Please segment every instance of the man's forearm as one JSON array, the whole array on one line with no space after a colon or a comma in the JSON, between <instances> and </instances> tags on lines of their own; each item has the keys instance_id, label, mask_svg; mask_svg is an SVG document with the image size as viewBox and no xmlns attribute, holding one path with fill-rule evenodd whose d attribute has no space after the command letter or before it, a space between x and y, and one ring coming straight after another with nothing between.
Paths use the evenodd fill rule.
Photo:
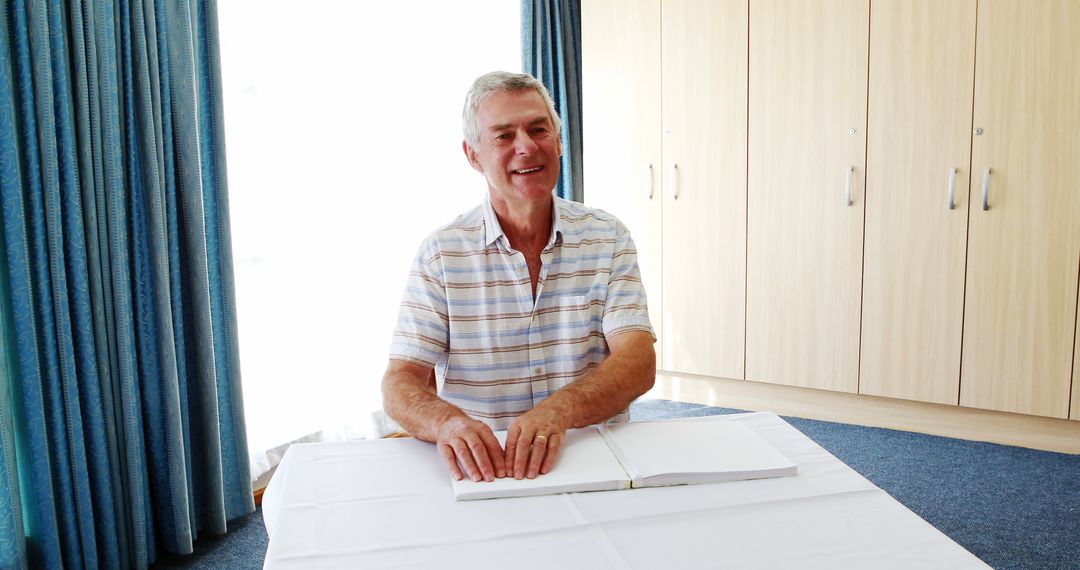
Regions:
<instances>
[{"instance_id":1,"label":"man's forearm","mask_svg":"<svg viewBox=\"0 0 1080 570\"><path fill-rule=\"evenodd\" d=\"M649 342L640 341L631 349L614 352L589 374L575 382L557 391L537 406L552 409L567 422L569 428L579 428L605 421L625 410L634 399L648 391L654 385L656 365L655 356L650 337Z\"/></svg>"},{"instance_id":2,"label":"man's forearm","mask_svg":"<svg viewBox=\"0 0 1080 570\"><path fill-rule=\"evenodd\" d=\"M425 441L433 442L437 441L439 429L452 419L468 417L464 412L439 397L427 379L421 380L414 374L404 371L391 371L386 372L383 381L383 403L384 411L411 435Z\"/></svg>"},{"instance_id":3,"label":"man's forearm","mask_svg":"<svg viewBox=\"0 0 1080 570\"><path fill-rule=\"evenodd\" d=\"M467 416L462 410L438 397L433 369L402 361L391 360L383 379L384 411L414 437L435 444L452 476L460 480L465 475L475 481L488 480L506 475L503 450L488 426Z\"/></svg>"}]
</instances>

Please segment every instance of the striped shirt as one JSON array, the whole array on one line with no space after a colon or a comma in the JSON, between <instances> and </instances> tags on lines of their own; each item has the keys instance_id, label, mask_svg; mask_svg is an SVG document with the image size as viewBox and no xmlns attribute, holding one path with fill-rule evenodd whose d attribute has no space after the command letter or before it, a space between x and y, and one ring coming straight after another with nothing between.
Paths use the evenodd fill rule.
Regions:
<instances>
[{"instance_id":1,"label":"striped shirt","mask_svg":"<svg viewBox=\"0 0 1080 570\"><path fill-rule=\"evenodd\" d=\"M421 246L408 276L389 357L435 368L440 396L494 429L506 429L513 420L557 390L588 374L609 355L607 339L627 330L647 331L653 336L638 268L635 246L625 226L608 213L554 197L551 237L541 256L542 263L534 301L525 255L511 247L488 200L430 235ZM626 412L613 419L625 420Z\"/></svg>"}]
</instances>

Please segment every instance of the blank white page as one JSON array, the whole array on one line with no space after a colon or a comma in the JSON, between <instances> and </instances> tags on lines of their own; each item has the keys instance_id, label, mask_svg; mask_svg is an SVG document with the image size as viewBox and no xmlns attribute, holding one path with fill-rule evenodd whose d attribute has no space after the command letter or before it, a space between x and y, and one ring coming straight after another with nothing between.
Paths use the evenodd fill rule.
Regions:
<instances>
[{"instance_id":1,"label":"blank white page","mask_svg":"<svg viewBox=\"0 0 1080 570\"><path fill-rule=\"evenodd\" d=\"M601 427L618 457L637 486L696 483L795 475L796 465L742 423L727 421L658 421L605 425Z\"/></svg>"}]
</instances>

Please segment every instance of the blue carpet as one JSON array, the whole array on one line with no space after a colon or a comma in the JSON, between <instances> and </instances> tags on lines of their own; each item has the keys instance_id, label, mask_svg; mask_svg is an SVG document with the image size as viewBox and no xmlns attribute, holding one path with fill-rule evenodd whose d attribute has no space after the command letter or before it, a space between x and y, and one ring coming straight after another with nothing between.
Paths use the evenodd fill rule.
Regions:
<instances>
[{"instance_id":1,"label":"blue carpet","mask_svg":"<svg viewBox=\"0 0 1080 570\"><path fill-rule=\"evenodd\" d=\"M1000 569L1080 569L1080 456L837 423L786 417L788 422L992 567ZM218 569L261 569L268 541L260 509L230 522L227 536L200 536L190 557L162 554L153 568ZM733 413L739 410L660 400L645 400L634 403L630 412L634 421Z\"/></svg>"},{"instance_id":2,"label":"blue carpet","mask_svg":"<svg viewBox=\"0 0 1080 570\"><path fill-rule=\"evenodd\" d=\"M215 535L201 534L195 542L193 555L182 556L168 553L159 553L156 563L149 567L156 569L233 570L257 570L262 568L268 543L268 536L263 522L261 506L254 512L228 522L228 533L224 535Z\"/></svg>"}]
</instances>

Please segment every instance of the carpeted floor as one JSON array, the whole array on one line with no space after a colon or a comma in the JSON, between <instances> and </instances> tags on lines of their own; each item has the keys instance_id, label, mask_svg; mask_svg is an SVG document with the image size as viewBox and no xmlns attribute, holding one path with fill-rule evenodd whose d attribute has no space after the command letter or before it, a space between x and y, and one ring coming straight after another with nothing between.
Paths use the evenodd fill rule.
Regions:
<instances>
[{"instance_id":1,"label":"carpeted floor","mask_svg":"<svg viewBox=\"0 0 1080 570\"><path fill-rule=\"evenodd\" d=\"M268 542L268 537L263 521L261 508L257 508L255 512L228 522L228 533L224 535L200 535L194 546L194 554L182 556L165 553L159 553L157 562L149 567L155 569L241 570L254 570L262 568Z\"/></svg>"},{"instance_id":2,"label":"carpeted floor","mask_svg":"<svg viewBox=\"0 0 1080 570\"><path fill-rule=\"evenodd\" d=\"M785 418L788 422L988 564L998 569L1080 569L1080 455L1070 455L874 428L796 418ZM200 536L192 556L161 555L153 568L218 569L261 569L268 541L260 509L252 514L232 521L227 536ZM633 421L732 413L738 410L659 400L637 401L630 410Z\"/></svg>"}]
</instances>

